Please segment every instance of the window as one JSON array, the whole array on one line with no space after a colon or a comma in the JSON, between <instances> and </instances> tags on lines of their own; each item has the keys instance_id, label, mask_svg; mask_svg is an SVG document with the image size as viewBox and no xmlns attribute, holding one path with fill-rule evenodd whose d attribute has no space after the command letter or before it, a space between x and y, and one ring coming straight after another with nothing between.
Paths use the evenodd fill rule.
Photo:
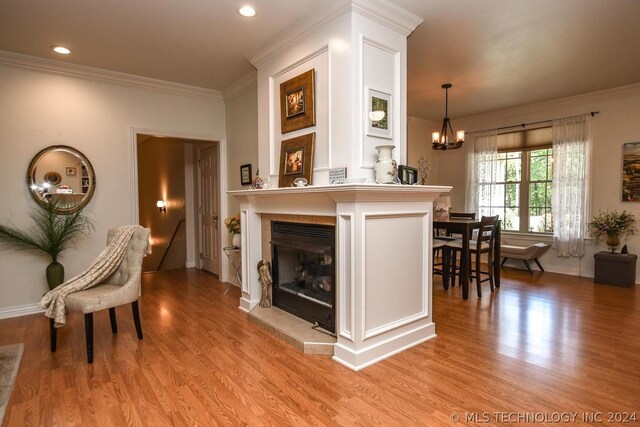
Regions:
<instances>
[{"instance_id":1,"label":"window","mask_svg":"<svg viewBox=\"0 0 640 427\"><path fill-rule=\"evenodd\" d=\"M479 192L478 206L480 215L499 215L502 220L502 228L506 231L537 233L553 233L551 204L552 192L553 150L550 146L550 127L525 131L498 135L498 153L478 159L479 176L490 177L477 183Z\"/></svg>"}]
</instances>

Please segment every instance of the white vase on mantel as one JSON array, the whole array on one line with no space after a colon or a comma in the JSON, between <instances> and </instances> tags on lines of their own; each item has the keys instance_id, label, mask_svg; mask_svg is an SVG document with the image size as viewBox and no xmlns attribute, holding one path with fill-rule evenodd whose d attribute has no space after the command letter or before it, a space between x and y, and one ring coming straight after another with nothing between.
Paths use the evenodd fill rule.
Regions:
<instances>
[{"instance_id":1,"label":"white vase on mantel","mask_svg":"<svg viewBox=\"0 0 640 427\"><path fill-rule=\"evenodd\" d=\"M397 163L392 157L392 152L396 145L390 144L380 145L375 147L378 152L378 158L375 164L374 168L375 182L379 184L394 184L398 182L397 167Z\"/></svg>"}]
</instances>

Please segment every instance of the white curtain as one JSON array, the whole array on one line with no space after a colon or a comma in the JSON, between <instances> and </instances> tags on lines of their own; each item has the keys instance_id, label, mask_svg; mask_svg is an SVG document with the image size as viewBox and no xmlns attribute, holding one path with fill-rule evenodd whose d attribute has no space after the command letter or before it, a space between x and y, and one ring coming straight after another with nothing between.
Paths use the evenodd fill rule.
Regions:
<instances>
[{"instance_id":1,"label":"white curtain","mask_svg":"<svg viewBox=\"0 0 640 427\"><path fill-rule=\"evenodd\" d=\"M475 132L471 134L470 141L474 148L474 151L468 155L467 160L466 212L474 212L479 216L492 214L488 211L482 211L480 206L495 206L496 190L496 186L491 184L495 183L498 177L497 151L498 147L497 142L497 130L488 130L490 131Z\"/></svg>"},{"instance_id":2,"label":"white curtain","mask_svg":"<svg viewBox=\"0 0 640 427\"><path fill-rule=\"evenodd\" d=\"M584 240L587 232L588 218L591 144L591 115L582 115L553 121L552 129L553 151L552 212L554 232L553 245L560 257L581 257L584 253Z\"/></svg>"}]
</instances>

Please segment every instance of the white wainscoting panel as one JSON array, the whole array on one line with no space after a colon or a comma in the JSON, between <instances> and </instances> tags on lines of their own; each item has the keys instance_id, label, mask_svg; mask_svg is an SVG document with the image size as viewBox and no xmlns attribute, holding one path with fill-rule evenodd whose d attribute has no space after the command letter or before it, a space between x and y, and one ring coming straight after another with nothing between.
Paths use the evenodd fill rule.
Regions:
<instances>
[{"instance_id":1,"label":"white wainscoting panel","mask_svg":"<svg viewBox=\"0 0 640 427\"><path fill-rule=\"evenodd\" d=\"M428 215L424 212L411 213L412 212L387 212L367 213L363 215L364 232L362 245L364 266L363 270L364 316L364 340L427 316L428 295L426 295L428 279L425 275L427 260L425 250L427 245L426 238L429 228Z\"/></svg>"}]
</instances>

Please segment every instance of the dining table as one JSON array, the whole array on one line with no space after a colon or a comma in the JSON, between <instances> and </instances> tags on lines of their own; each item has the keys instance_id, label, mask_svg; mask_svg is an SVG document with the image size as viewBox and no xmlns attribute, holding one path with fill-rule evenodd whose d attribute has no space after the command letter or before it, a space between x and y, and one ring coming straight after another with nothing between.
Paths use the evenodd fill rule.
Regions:
<instances>
[{"instance_id":1,"label":"dining table","mask_svg":"<svg viewBox=\"0 0 640 427\"><path fill-rule=\"evenodd\" d=\"M474 219L452 218L442 218L444 219L433 218L433 230L446 230L447 234L455 233L461 235L462 245L460 265L460 277L459 281L462 287L463 300L467 300L469 296L469 268L471 260L469 245L473 231L480 228L481 221ZM493 249L493 265L488 267L493 269L494 282L496 288L500 288L500 252L501 230L500 221L498 221L495 242ZM443 281L449 282L449 275L443 275ZM444 283L445 289L448 289L448 283Z\"/></svg>"}]
</instances>

